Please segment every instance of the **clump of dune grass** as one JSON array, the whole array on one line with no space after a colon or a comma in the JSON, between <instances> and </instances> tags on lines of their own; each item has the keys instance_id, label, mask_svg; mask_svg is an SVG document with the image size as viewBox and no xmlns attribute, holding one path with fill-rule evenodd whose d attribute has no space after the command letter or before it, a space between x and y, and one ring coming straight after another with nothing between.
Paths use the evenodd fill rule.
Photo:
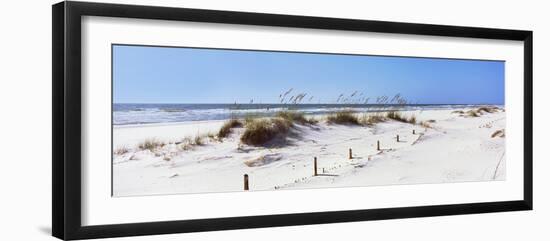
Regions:
<instances>
[{"instance_id":1,"label":"clump of dune grass","mask_svg":"<svg viewBox=\"0 0 550 241\"><path fill-rule=\"evenodd\" d=\"M178 146L180 150L185 151L187 151L193 149L193 145L190 143L184 143Z\"/></svg>"},{"instance_id":2,"label":"clump of dune grass","mask_svg":"<svg viewBox=\"0 0 550 241\"><path fill-rule=\"evenodd\" d=\"M203 136L197 135L194 137L194 141L193 144L195 145L199 145L199 146L204 144L203 140Z\"/></svg>"},{"instance_id":3,"label":"clump of dune grass","mask_svg":"<svg viewBox=\"0 0 550 241\"><path fill-rule=\"evenodd\" d=\"M417 122L416 117L415 115L411 115L407 120L408 123L415 125Z\"/></svg>"},{"instance_id":4,"label":"clump of dune grass","mask_svg":"<svg viewBox=\"0 0 550 241\"><path fill-rule=\"evenodd\" d=\"M503 110L498 107L494 106L483 106L475 109L467 110L469 111L454 111L451 113L457 113L464 117L478 117L484 114L489 113L493 113L498 112L502 110L503 112Z\"/></svg>"},{"instance_id":5,"label":"clump of dune grass","mask_svg":"<svg viewBox=\"0 0 550 241\"><path fill-rule=\"evenodd\" d=\"M451 113L456 114L462 114L466 113L462 110L454 110L456 111L452 111Z\"/></svg>"},{"instance_id":6,"label":"clump of dune grass","mask_svg":"<svg viewBox=\"0 0 550 241\"><path fill-rule=\"evenodd\" d=\"M138 148L142 150L147 150L154 151L156 148L161 147L165 145L164 143L154 139L149 139L139 143Z\"/></svg>"},{"instance_id":7,"label":"clump of dune grass","mask_svg":"<svg viewBox=\"0 0 550 241\"><path fill-rule=\"evenodd\" d=\"M242 143L249 145L258 146L266 144L271 141L277 138L284 138L288 133L293 123L283 118L273 118L271 119L256 119L250 122L245 125L245 130L240 139Z\"/></svg>"},{"instance_id":8,"label":"clump of dune grass","mask_svg":"<svg viewBox=\"0 0 550 241\"><path fill-rule=\"evenodd\" d=\"M307 123L314 125L319 123L319 119L318 121L315 117L311 117L307 118Z\"/></svg>"},{"instance_id":9,"label":"clump of dune grass","mask_svg":"<svg viewBox=\"0 0 550 241\"><path fill-rule=\"evenodd\" d=\"M384 122L387 120L383 115L377 114L367 114L363 116L360 122L363 124L370 126L374 125L378 123Z\"/></svg>"},{"instance_id":10,"label":"clump of dune grass","mask_svg":"<svg viewBox=\"0 0 550 241\"><path fill-rule=\"evenodd\" d=\"M317 122L315 119L311 118L306 118L302 112L296 111L290 111L286 110L288 111L281 111L277 112L276 116L280 118L284 119L292 123L307 124L316 124Z\"/></svg>"},{"instance_id":11,"label":"clump of dune grass","mask_svg":"<svg viewBox=\"0 0 550 241\"><path fill-rule=\"evenodd\" d=\"M400 112L392 111L386 113L386 117L390 119L402 122L406 122L407 120Z\"/></svg>"},{"instance_id":12,"label":"clump of dune grass","mask_svg":"<svg viewBox=\"0 0 550 241\"><path fill-rule=\"evenodd\" d=\"M503 129L499 130L498 130L494 132L491 136L491 138L499 137L504 138L505 136L505 130Z\"/></svg>"},{"instance_id":13,"label":"clump of dune grass","mask_svg":"<svg viewBox=\"0 0 550 241\"><path fill-rule=\"evenodd\" d=\"M130 151L129 148L128 148L124 146L116 148L113 152L115 155L122 155L128 153Z\"/></svg>"},{"instance_id":14,"label":"clump of dune grass","mask_svg":"<svg viewBox=\"0 0 550 241\"><path fill-rule=\"evenodd\" d=\"M430 121L432 120L427 120L429 121L421 121L420 124L422 127L427 128L432 128L432 125L429 123L434 123Z\"/></svg>"},{"instance_id":15,"label":"clump of dune grass","mask_svg":"<svg viewBox=\"0 0 550 241\"><path fill-rule=\"evenodd\" d=\"M386 118L401 122L405 123L416 124L417 122L415 115L411 115L410 117L407 117L402 114L400 112L392 111L391 111L386 113Z\"/></svg>"},{"instance_id":16,"label":"clump of dune grass","mask_svg":"<svg viewBox=\"0 0 550 241\"><path fill-rule=\"evenodd\" d=\"M235 119L231 119L227 121L226 121L220 129L218 133L218 137L221 138L227 137L232 131L233 127L234 128L242 127L243 125L240 120Z\"/></svg>"},{"instance_id":17,"label":"clump of dune grass","mask_svg":"<svg viewBox=\"0 0 550 241\"><path fill-rule=\"evenodd\" d=\"M478 112L475 110L471 110L467 111L464 115L464 116L469 117L478 117L480 116L479 112Z\"/></svg>"},{"instance_id":18,"label":"clump of dune grass","mask_svg":"<svg viewBox=\"0 0 550 241\"><path fill-rule=\"evenodd\" d=\"M196 146L200 146L205 144L204 142L204 138L208 136L206 135L198 135L197 133L197 135L193 137L189 136L184 137L181 141L175 142L175 143L180 150L185 151L191 150Z\"/></svg>"},{"instance_id":19,"label":"clump of dune grass","mask_svg":"<svg viewBox=\"0 0 550 241\"><path fill-rule=\"evenodd\" d=\"M497 112L501 109L495 106L482 106L484 107L479 107L477 110L477 112L481 114L482 112L491 113Z\"/></svg>"},{"instance_id":20,"label":"clump of dune grass","mask_svg":"<svg viewBox=\"0 0 550 241\"><path fill-rule=\"evenodd\" d=\"M354 114L356 113L350 110L342 110L334 113L329 114L327 117L327 122L330 124L339 124L356 125L360 125L360 123L359 118Z\"/></svg>"}]
</instances>

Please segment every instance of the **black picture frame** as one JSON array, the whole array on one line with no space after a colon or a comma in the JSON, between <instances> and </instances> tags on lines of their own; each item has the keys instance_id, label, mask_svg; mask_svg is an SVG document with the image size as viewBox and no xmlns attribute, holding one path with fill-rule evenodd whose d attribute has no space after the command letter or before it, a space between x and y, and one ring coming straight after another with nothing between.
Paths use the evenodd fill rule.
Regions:
<instances>
[{"instance_id":1,"label":"black picture frame","mask_svg":"<svg viewBox=\"0 0 550 241\"><path fill-rule=\"evenodd\" d=\"M531 31L483 28L345 19L207 10L82 2L69 2L59 2L52 6L52 63L53 100L52 151L52 232L55 237L65 240L177 233L299 225L421 217L509 211L532 210L533 204L532 174L533 170L532 149L532 111L533 35ZM82 226L81 221L81 94L81 20L82 16L93 16L221 23L337 30L440 36L523 41L524 45L524 189L523 199L496 202L470 203L443 205L324 212L203 219L90 226Z\"/></svg>"}]
</instances>

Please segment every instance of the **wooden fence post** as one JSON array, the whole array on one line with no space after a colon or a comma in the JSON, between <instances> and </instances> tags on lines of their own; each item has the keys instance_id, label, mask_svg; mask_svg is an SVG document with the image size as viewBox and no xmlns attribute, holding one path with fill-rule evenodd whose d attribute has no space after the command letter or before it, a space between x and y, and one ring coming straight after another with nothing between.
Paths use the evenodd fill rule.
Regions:
<instances>
[{"instance_id":1,"label":"wooden fence post","mask_svg":"<svg viewBox=\"0 0 550 241\"><path fill-rule=\"evenodd\" d=\"M396 139L397 137L397 142L399 142L399 135L397 135L397 136Z\"/></svg>"},{"instance_id":2,"label":"wooden fence post","mask_svg":"<svg viewBox=\"0 0 550 241\"><path fill-rule=\"evenodd\" d=\"M380 151L380 142L381 141L377 140L377 151Z\"/></svg>"},{"instance_id":3,"label":"wooden fence post","mask_svg":"<svg viewBox=\"0 0 550 241\"><path fill-rule=\"evenodd\" d=\"M244 190L247 191L249 190L249 181L248 174L244 174Z\"/></svg>"},{"instance_id":4,"label":"wooden fence post","mask_svg":"<svg viewBox=\"0 0 550 241\"><path fill-rule=\"evenodd\" d=\"M415 130L413 128L412 132L413 136L415 134Z\"/></svg>"},{"instance_id":5,"label":"wooden fence post","mask_svg":"<svg viewBox=\"0 0 550 241\"><path fill-rule=\"evenodd\" d=\"M314 157L314 176L317 176L318 175L317 170L317 157Z\"/></svg>"},{"instance_id":6,"label":"wooden fence post","mask_svg":"<svg viewBox=\"0 0 550 241\"><path fill-rule=\"evenodd\" d=\"M352 150L353 149L349 148L349 159L352 159Z\"/></svg>"}]
</instances>

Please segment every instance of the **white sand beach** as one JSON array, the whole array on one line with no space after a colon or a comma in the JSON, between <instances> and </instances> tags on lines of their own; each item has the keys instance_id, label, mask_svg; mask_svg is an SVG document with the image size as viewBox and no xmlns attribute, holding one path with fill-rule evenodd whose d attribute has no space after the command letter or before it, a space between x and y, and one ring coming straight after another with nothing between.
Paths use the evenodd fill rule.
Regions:
<instances>
[{"instance_id":1,"label":"white sand beach","mask_svg":"<svg viewBox=\"0 0 550 241\"><path fill-rule=\"evenodd\" d=\"M317 124L295 124L292 130L294 134L287 137L288 143L281 146L257 147L241 144L240 137L245 128L236 128L226 139L214 137L225 121L210 121L158 124L115 126L113 130L113 193L115 197L146 195L243 191L243 175L248 173L250 191L289 189L435 183L504 180L506 176L505 149L505 137L501 135L492 136L498 131L505 129L505 113L502 109L493 113L482 113L477 117L462 116L451 109L439 110L428 110L402 111L404 115L415 115L419 122L429 123L430 127L390 120L370 126L362 126L331 124L322 121L323 116L315 116L321 121ZM193 138L197 135L206 135L213 134L202 139L203 144L182 147L181 140L185 137ZM155 140L166 144L152 150L137 147L145 140ZM314 157L317 157L318 175L314 176ZM352 159L348 158L350 147L352 151ZM377 151L377 140L381 149Z\"/></svg>"}]
</instances>

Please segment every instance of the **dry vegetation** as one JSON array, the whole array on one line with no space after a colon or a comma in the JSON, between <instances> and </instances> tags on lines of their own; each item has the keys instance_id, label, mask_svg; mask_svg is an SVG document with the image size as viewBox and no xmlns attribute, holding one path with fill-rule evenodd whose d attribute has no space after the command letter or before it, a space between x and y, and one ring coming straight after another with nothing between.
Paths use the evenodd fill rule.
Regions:
<instances>
[{"instance_id":1,"label":"dry vegetation","mask_svg":"<svg viewBox=\"0 0 550 241\"><path fill-rule=\"evenodd\" d=\"M286 110L288 111L280 111L275 115L278 117L286 120L292 123L298 123L303 125L306 124L315 124L318 122L313 118L306 118L303 113L296 111L292 111Z\"/></svg>"},{"instance_id":2,"label":"dry vegetation","mask_svg":"<svg viewBox=\"0 0 550 241\"><path fill-rule=\"evenodd\" d=\"M405 123L416 124L417 122L416 118L413 114L409 117L404 116L404 115L399 112L393 111L391 111L386 113L386 118L401 122Z\"/></svg>"},{"instance_id":3,"label":"dry vegetation","mask_svg":"<svg viewBox=\"0 0 550 241\"><path fill-rule=\"evenodd\" d=\"M505 130L503 129L499 130L498 130L494 132L491 136L491 138L500 137L500 138L504 138L505 136Z\"/></svg>"},{"instance_id":4,"label":"dry vegetation","mask_svg":"<svg viewBox=\"0 0 550 241\"><path fill-rule=\"evenodd\" d=\"M241 143L249 145L258 146L274 143L277 141L284 141L291 131L295 124L302 125L315 125L319 123L319 120L313 117L307 117L301 112L296 110L292 110L294 105L301 104L306 101L311 103L314 98L306 93L293 93L293 87L279 95L280 102L287 109L282 111L277 112L274 117L263 117L253 113L247 114L244 118L240 119L233 117L229 120L225 122L216 134L210 133L207 135L197 135L194 137L185 137L181 141L174 143L180 150L189 150L201 145L205 145L205 137L208 141L213 140L221 141L232 133L234 128L239 128L244 127L244 131L240 137ZM360 126L372 126L376 124L390 120L413 124L420 124L426 127L432 127L426 122L417 123L416 116L406 116L399 112L399 109L409 104L399 93L392 98L388 96L383 96L377 97L373 106L368 106L366 114L359 118L357 113L351 109L344 109L330 113L326 116L326 123L331 124L355 125ZM355 91L348 96L341 93L336 101L337 104L368 104L370 99L361 92ZM152 139L143 142L138 145L140 150L147 150L154 151L165 145L165 143ZM477 111L490 113L495 110L488 107L486 108L481 108ZM115 150L115 153L127 153L127 149ZM240 105L235 104L235 108L238 109ZM252 99L249 103L253 103Z\"/></svg>"},{"instance_id":5,"label":"dry vegetation","mask_svg":"<svg viewBox=\"0 0 550 241\"><path fill-rule=\"evenodd\" d=\"M194 139L194 143L195 145L199 145L199 146L204 144L203 140L203 136L197 135L196 135Z\"/></svg>"},{"instance_id":6,"label":"dry vegetation","mask_svg":"<svg viewBox=\"0 0 550 241\"><path fill-rule=\"evenodd\" d=\"M421 121L420 124L422 127L427 128L432 128L432 126L433 125L429 124L434 122L425 121Z\"/></svg>"},{"instance_id":7,"label":"dry vegetation","mask_svg":"<svg viewBox=\"0 0 550 241\"><path fill-rule=\"evenodd\" d=\"M459 116L468 117L479 117L484 114L489 113L493 113L501 111L505 111L504 110L499 108L500 107L492 106L483 106L478 108L466 111L460 110L454 111L450 113L457 114L461 115Z\"/></svg>"},{"instance_id":8,"label":"dry vegetation","mask_svg":"<svg viewBox=\"0 0 550 241\"><path fill-rule=\"evenodd\" d=\"M314 125L319 122L314 118L306 118L302 112L286 110L277 112L275 117L271 118L259 118L251 115L245 116L244 123L240 120L234 119L227 121L218 132L218 137L222 138L228 136L233 128L241 127L245 126L245 130L240 138L242 143L256 146L263 145L277 138L284 139L294 124L309 125Z\"/></svg>"},{"instance_id":9,"label":"dry vegetation","mask_svg":"<svg viewBox=\"0 0 550 241\"><path fill-rule=\"evenodd\" d=\"M327 123L332 124L337 124L356 125L360 125L360 122L358 117L356 116L354 111L348 110L342 110L334 113L329 114L327 117Z\"/></svg>"},{"instance_id":10,"label":"dry vegetation","mask_svg":"<svg viewBox=\"0 0 550 241\"><path fill-rule=\"evenodd\" d=\"M130 151L129 148L125 147L120 147L116 149L112 152L116 155L122 155L128 153Z\"/></svg>"},{"instance_id":11,"label":"dry vegetation","mask_svg":"<svg viewBox=\"0 0 550 241\"><path fill-rule=\"evenodd\" d=\"M368 126L372 126L378 123L384 122L387 121L387 117L386 119L383 115L377 113L375 114L365 114L361 119L361 123Z\"/></svg>"},{"instance_id":12,"label":"dry vegetation","mask_svg":"<svg viewBox=\"0 0 550 241\"><path fill-rule=\"evenodd\" d=\"M467 111L464 115L466 117L479 117L481 114L475 110L471 110Z\"/></svg>"},{"instance_id":13,"label":"dry vegetation","mask_svg":"<svg viewBox=\"0 0 550 241\"><path fill-rule=\"evenodd\" d=\"M215 139L215 137L213 137L213 134L201 135L197 134L197 135L193 137L189 136L185 137L179 141L174 143L175 144L176 144L179 149L183 151L191 150L196 146L200 146L205 144L204 139L206 138Z\"/></svg>"},{"instance_id":14,"label":"dry vegetation","mask_svg":"<svg viewBox=\"0 0 550 241\"><path fill-rule=\"evenodd\" d=\"M165 145L166 144L162 142L154 139L148 139L143 142L139 144L138 143L138 148L142 150L148 150L153 151L156 149Z\"/></svg>"},{"instance_id":15,"label":"dry vegetation","mask_svg":"<svg viewBox=\"0 0 550 241\"><path fill-rule=\"evenodd\" d=\"M283 118L272 118L270 119L255 119L248 122L245 126L245 130L241 137L241 142L245 144L256 146L264 145L273 140L277 138L281 138L282 139L286 137L293 123Z\"/></svg>"},{"instance_id":16,"label":"dry vegetation","mask_svg":"<svg viewBox=\"0 0 550 241\"><path fill-rule=\"evenodd\" d=\"M489 113L494 113L500 111L500 108L493 106L483 106L485 107L481 107L477 109L478 114L479 113L484 113L482 112Z\"/></svg>"},{"instance_id":17,"label":"dry vegetation","mask_svg":"<svg viewBox=\"0 0 550 241\"><path fill-rule=\"evenodd\" d=\"M243 125L239 120L235 119L231 119L224 123L224 124L220 129L218 133L218 137L221 138L227 137L232 131L233 127L234 128L242 127Z\"/></svg>"}]
</instances>

